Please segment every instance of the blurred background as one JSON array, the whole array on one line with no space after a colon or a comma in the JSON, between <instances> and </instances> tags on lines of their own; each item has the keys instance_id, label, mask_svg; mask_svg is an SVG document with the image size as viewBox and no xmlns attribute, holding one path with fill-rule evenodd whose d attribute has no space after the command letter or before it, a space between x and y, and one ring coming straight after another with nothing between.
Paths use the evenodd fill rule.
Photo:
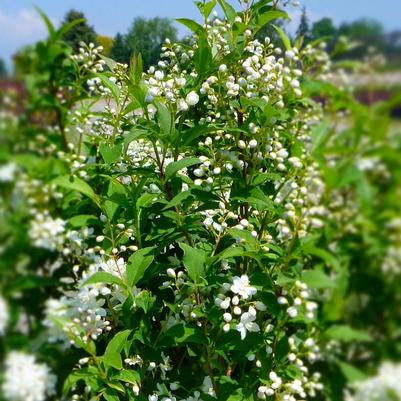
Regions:
<instances>
[{"instance_id":1,"label":"blurred background","mask_svg":"<svg viewBox=\"0 0 401 401\"><path fill-rule=\"evenodd\" d=\"M345 58L363 61L373 49L383 56L375 60L380 74L375 74L374 79L368 74L359 73L351 76L351 82L356 88L359 98L365 101L386 100L401 83L401 2L394 0L384 0L380 2L356 0L352 1L342 0L336 1L302 0L299 5L290 9L291 20L279 22L285 30L292 38L301 33L307 42L312 42L318 38L327 37L329 52L342 35L355 43L353 49L347 52ZM80 41L97 43L105 48L104 54L118 61L128 63L132 52L139 51L143 55L145 67L152 66L158 59L163 38L180 39L188 34L185 28L174 21L177 16L199 19L198 12L192 0L150 0L145 2L141 0L98 1L90 0L84 2L76 0L37 0L34 4L41 8L56 26L61 26L75 19L84 18L88 21L77 26L65 36L65 40L77 51ZM1 89L12 88L18 91L22 91L20 80L23 68L19 62L19 55L25 48L46 37L47 33L46 27L31 2L27 0L1 0L0 5L0 25L2 29L0 40L0 71ZM374 95L367 95L366 90L368 86L370 90L374 89ZM262 32L261 35L269 34L274 37L274 32ZM401 114L400 110L394 110L394 114Z\"/></svg>"}]
</instances>

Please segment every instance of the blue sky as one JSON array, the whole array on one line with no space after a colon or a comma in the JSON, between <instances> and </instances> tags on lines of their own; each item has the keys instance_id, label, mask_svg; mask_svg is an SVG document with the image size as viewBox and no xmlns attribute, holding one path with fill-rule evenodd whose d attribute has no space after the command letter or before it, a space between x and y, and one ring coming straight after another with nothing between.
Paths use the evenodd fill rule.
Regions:
<instances>
[{"instance_id":1,"label":"blue sky","mask_svg":"<svg viewBox=\"0 0 401 401\"><path fill-rule=\"evenodd\" d=\"M18 48L42 38L46 35L46 31L32 4L36 4L44 10L56 24L62 20L65 13L72 8L83 11L98 33L114 36L117 31L125 33L134 17L139 16L149 17L160 16L174 18L182 17L197 18L197 10L191 0L0 0L0 25L1 29L0 42L0 57L5 59L9 64L10 57ZM300 0L301 4L306 6L311 20L316 20L327 15L336 22L351 21L361 17L374 18L380 21L387 30L401 29L401 0L339 0ZM299 16L299 10L292 10L293 26L296 26ZM235 4L235 0L230 1Z\"/></svg>"}]
</instances>

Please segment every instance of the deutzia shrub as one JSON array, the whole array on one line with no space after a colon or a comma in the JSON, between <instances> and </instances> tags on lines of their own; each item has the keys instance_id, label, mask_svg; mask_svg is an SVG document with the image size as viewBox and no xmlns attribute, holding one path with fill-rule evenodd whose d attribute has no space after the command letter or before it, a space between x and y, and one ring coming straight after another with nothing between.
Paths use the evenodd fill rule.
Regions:
<instances>
[{"instance_id":1,"label":"deutzia shrub","mask_svg":"<svg viewBox=\"0 0 401 401\"><path fill-rule=\"evenodd\" d=\"M238 15L223 2L226 18L209 17L211 8L201 8L207 23L203 26L189 20L180 21L195 32L189 46L165 42L160 63L142 75L140 58L134 59L130 68L105 60L110 70L87 81L91 91L99 93L107 104L105 112L74 112L70 117L84 124L76 131L95 163L88 177L70 169L72 175L57 178L53 183L64 189L66 197L72 190L88 197L69 200L63 208L76 210L71 218L81 225L96 221L95 231L85 239L88 249L80 254L71 249L68 257L76 260L76 290L49 304L46 319L53 332L58 326L60 333L53 338L67 337L72 345L83 348L90 356L81 361L88 376L74 376L68 388L79 397L82 379L93 393L117 398L119 392L142 399L199 399L245 397L299 399L315 394L322 386L313 364L319 357L315 312L317 295L302 280L303 260L292 255L294 247L322 224L325 213L320 201L324 188L317 164L310 155L311 129L315 124L313 108L302 101L300 52L295 47L284 52L271 45L268 38L261 43L253 36L261 26L258 20L285 14L262 7L245 5L245 10ZM40 214L36 236L40 238L47 224L53 224L56 236L65 226L56 220L43 220ZM112 385L102 384L102 375L114 377ZM107 344L101 357L95 350ZM101 380L93 383L93 374Z\"/></svg>"}]
</instances>

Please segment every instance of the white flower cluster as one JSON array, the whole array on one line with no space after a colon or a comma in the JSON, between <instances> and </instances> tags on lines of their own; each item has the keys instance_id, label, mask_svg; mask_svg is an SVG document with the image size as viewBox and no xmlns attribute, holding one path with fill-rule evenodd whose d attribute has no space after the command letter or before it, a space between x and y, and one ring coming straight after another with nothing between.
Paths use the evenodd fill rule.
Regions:
<instances>
[{"instance_id":1,"label":"white flower cluster","mask_svg":"<svg viewBox=\"0 0 401 401\"><path fill-rule=\"evenodd\" d=\"M260 399L266 399L266 397L271 397L275 395L279 395L279 399L285 401L294 401L306 399L308 396L313 397L316 395L316 390L320 390L323 388L322 384L318 382L320 379L320 374L317 373L312 375L309 379L305 376L301 379L295 379L289 382L285 382L276 372L272 371L269 374L270 383L265 385L259 386L257 396Z\"/></svg>"},{"instance_id":2,"label":"white flower cluster","mask_svg":"<svg viewBox=\"0 0 401 401\"><path fill-rule=\"evenodd\" d=\"M45 212L36 214L31 224L28 234L32 241L32 243L35 247L42 248L46 249L50 251L54 251L60 248L64 241L65 223L62 219L58 218L53 219L46 210Z\"/></svg>"},{"instance_id":3,"label":"white flower cluster","mask_svg":"<svg viewBox=\"0 0 401 401\"><path fill-rule=\"evenodd\" d=\"M56 377L51 372L48 366L44 364L37 363L35 356L15 351L8 354L5 361L4 381L2 385L2 389L4 396L7 401L45 401L47 397L55 394Z\"/></svg>"},{"instance_id":4,"label":"white flower cluster","mask_svg":"<svg viewBox=\"0 0 401 401\"><path fill-rule=\"evenodd\" d=\"M250 285L248 276L246 275L232 277L232 283L224 283L221 291L215 299L215 304L220 308L224 310L223 318L225 322L223 329L226 333L232 328L232 324L237 320L235 327L240 334L242 340L244 340L248 332L259 332L261 327L255 322L256 318L257 310L261 311L265 311L266 307L262 302L258 301L252 302L247 300L253 297L257 292L256 288ZM245 313L243 310L244 304L250 305ZM227 292L232 292L233 296L227 296Z\"/></svg>"},{"instance_id":5,"label":"white flower cluster","mask_svg":"<svg viewBox=\"0 0 401 401\"><path fill-rule=\"evenodd\" d=\"M281 294L278 298L278 304L287 306L287 313L289 317L294 318L298 316L300 310L303 309L305 312L305 316L310 319L314 319L314 312L318 307L317 303L309 300L311 293L306 284L301 282L297 280L294 287L287 291L288 290L283 289Z\"/></svg>"},{"instance_id":6,"label":"white flower cluster","mask_svg":"<svg viewBox=\"0 0 401 401\"><path fill-rule=\"evenodd\" d=\"M206 376L203 381L201 388L201 391L194 391L193 396L189 396L184 399L174 396L173 392L179 388L179 384L174 382L169 384L169 388L164 384L157 383L157 391L155 391L150 395L148 397L148 401L202 401L202 393L206 394L210 398L211 397L216 398L216 396L212 382L210 376ZM140 393L138 391L137 395Z\"/></svg>"},{"instance_id":7,"label":"white flower cluster","mask_svg":"<svg viewBox=\"0 0 401 401\"><path fill-rule=\"evenodd\" d=\"M0 337L4 335L6 331L9 320L9 312L7 303L5 299L0 295Z\"/></svg>"},{"instance_id":8,"label":"white flower cluster","mask_svg":"<svg viewBox=\"0 0 401 401\"><path fill-rule=\"evenodd\" d=\"M401 364L395 364L388 362L381 364L377 375L355 384L354 389L354 394L348 394L345 401L392 401L401 399Z\"/></svg>"},{"instance_id":9,"label":"white flower cluster","mask_svg":"<svg viewBox=\"0 0 401 401\"><path fill-rule=\"evenodd\" d=\"M104 296L109 295L111 290L106 287L98 288L90 286L85 286L75 292L68 293L58 300L51 299L47 301L46 309L45 313L46 315L45 323L48 328L50 342L62 341L66 346L68 343L75 344L79 341L87 342L89 338L96 340L103 331L107 331L111 330L110 323L107 319L107 312L104 307L105 301Z\"/></svg>"},{"instance_id":10,"label":"white flower cluster","mask_svg":"<svg viewBox=\"0 0 401 401\"><path fill-rule=\"evenodd\" d=\"M104 70L105 61L99 57L103 50L103 46L95 46L92 42L88 45L81 41L78 54L72 55L72 59L79 63L83 70L88 70L95 73L100 72Z\"/></svg>"},{"instance_id":11,"label":"white flower cluster","mask_svg":"<svg viewBox=\"0 0 401 401\"><path fill-rule=\"evenodd\" d=\"M42 209L47 206L53 200L58 200L64 195L57 191L56 185L52 184L46 184L42 181L38 179L33 179L29 177L26 173L21 173L17 182L15 188L15 197L25 199L29 207L30 207L29 212L31 215L35 215L37 213L39 208Z\"/></svg>"}]
</instances>

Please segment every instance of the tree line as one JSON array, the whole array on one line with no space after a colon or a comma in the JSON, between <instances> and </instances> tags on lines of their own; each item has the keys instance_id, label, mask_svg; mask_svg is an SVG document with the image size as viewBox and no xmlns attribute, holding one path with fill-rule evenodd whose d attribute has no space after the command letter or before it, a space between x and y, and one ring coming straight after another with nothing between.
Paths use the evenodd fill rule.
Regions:
<instances>
[{"instance_id":1,"label":"tree line","mask_svg":"<svg viewBox=\"0 0 401 401\"><path fill-rule=\"evenodd\" d=\"M148 19L141 17L136 17L125 33L118 32L114 38L98 34L93 27L87 21L83 12L71 10L65 14L62 24L65 25L77 20L83 20L64 35L64 39L77 52L81 42L88 43L92 42L98 45L102 45L104 49L104 55L108 56L119 62L128 64L132 54L141 52L145 69L158 61L163 41L167 38L176 42L178 34L177 28L173 21L167 18L156 17ZM381 23L375 20L362 18L352 22L345 22L336 26L331 18L325 17L311 23L306 9L303 8L299 24L295 35L303 37L306 43L325 38L329 51L334 49L335 44L340 37L346 37L350 40L355 41L356 45L347 55L347 57L361 58L365 56L369 47L374 47L386 55L391 65L401 63L401 30L387 33ZM268 25L258 33L258 37L262 39L268 35L277 46L280 41L278 33ZM0 58L0 77L7 74L5 63ZM279 25L286 31L286 21L278 20Z\"/></svg>"}]
</instances>

